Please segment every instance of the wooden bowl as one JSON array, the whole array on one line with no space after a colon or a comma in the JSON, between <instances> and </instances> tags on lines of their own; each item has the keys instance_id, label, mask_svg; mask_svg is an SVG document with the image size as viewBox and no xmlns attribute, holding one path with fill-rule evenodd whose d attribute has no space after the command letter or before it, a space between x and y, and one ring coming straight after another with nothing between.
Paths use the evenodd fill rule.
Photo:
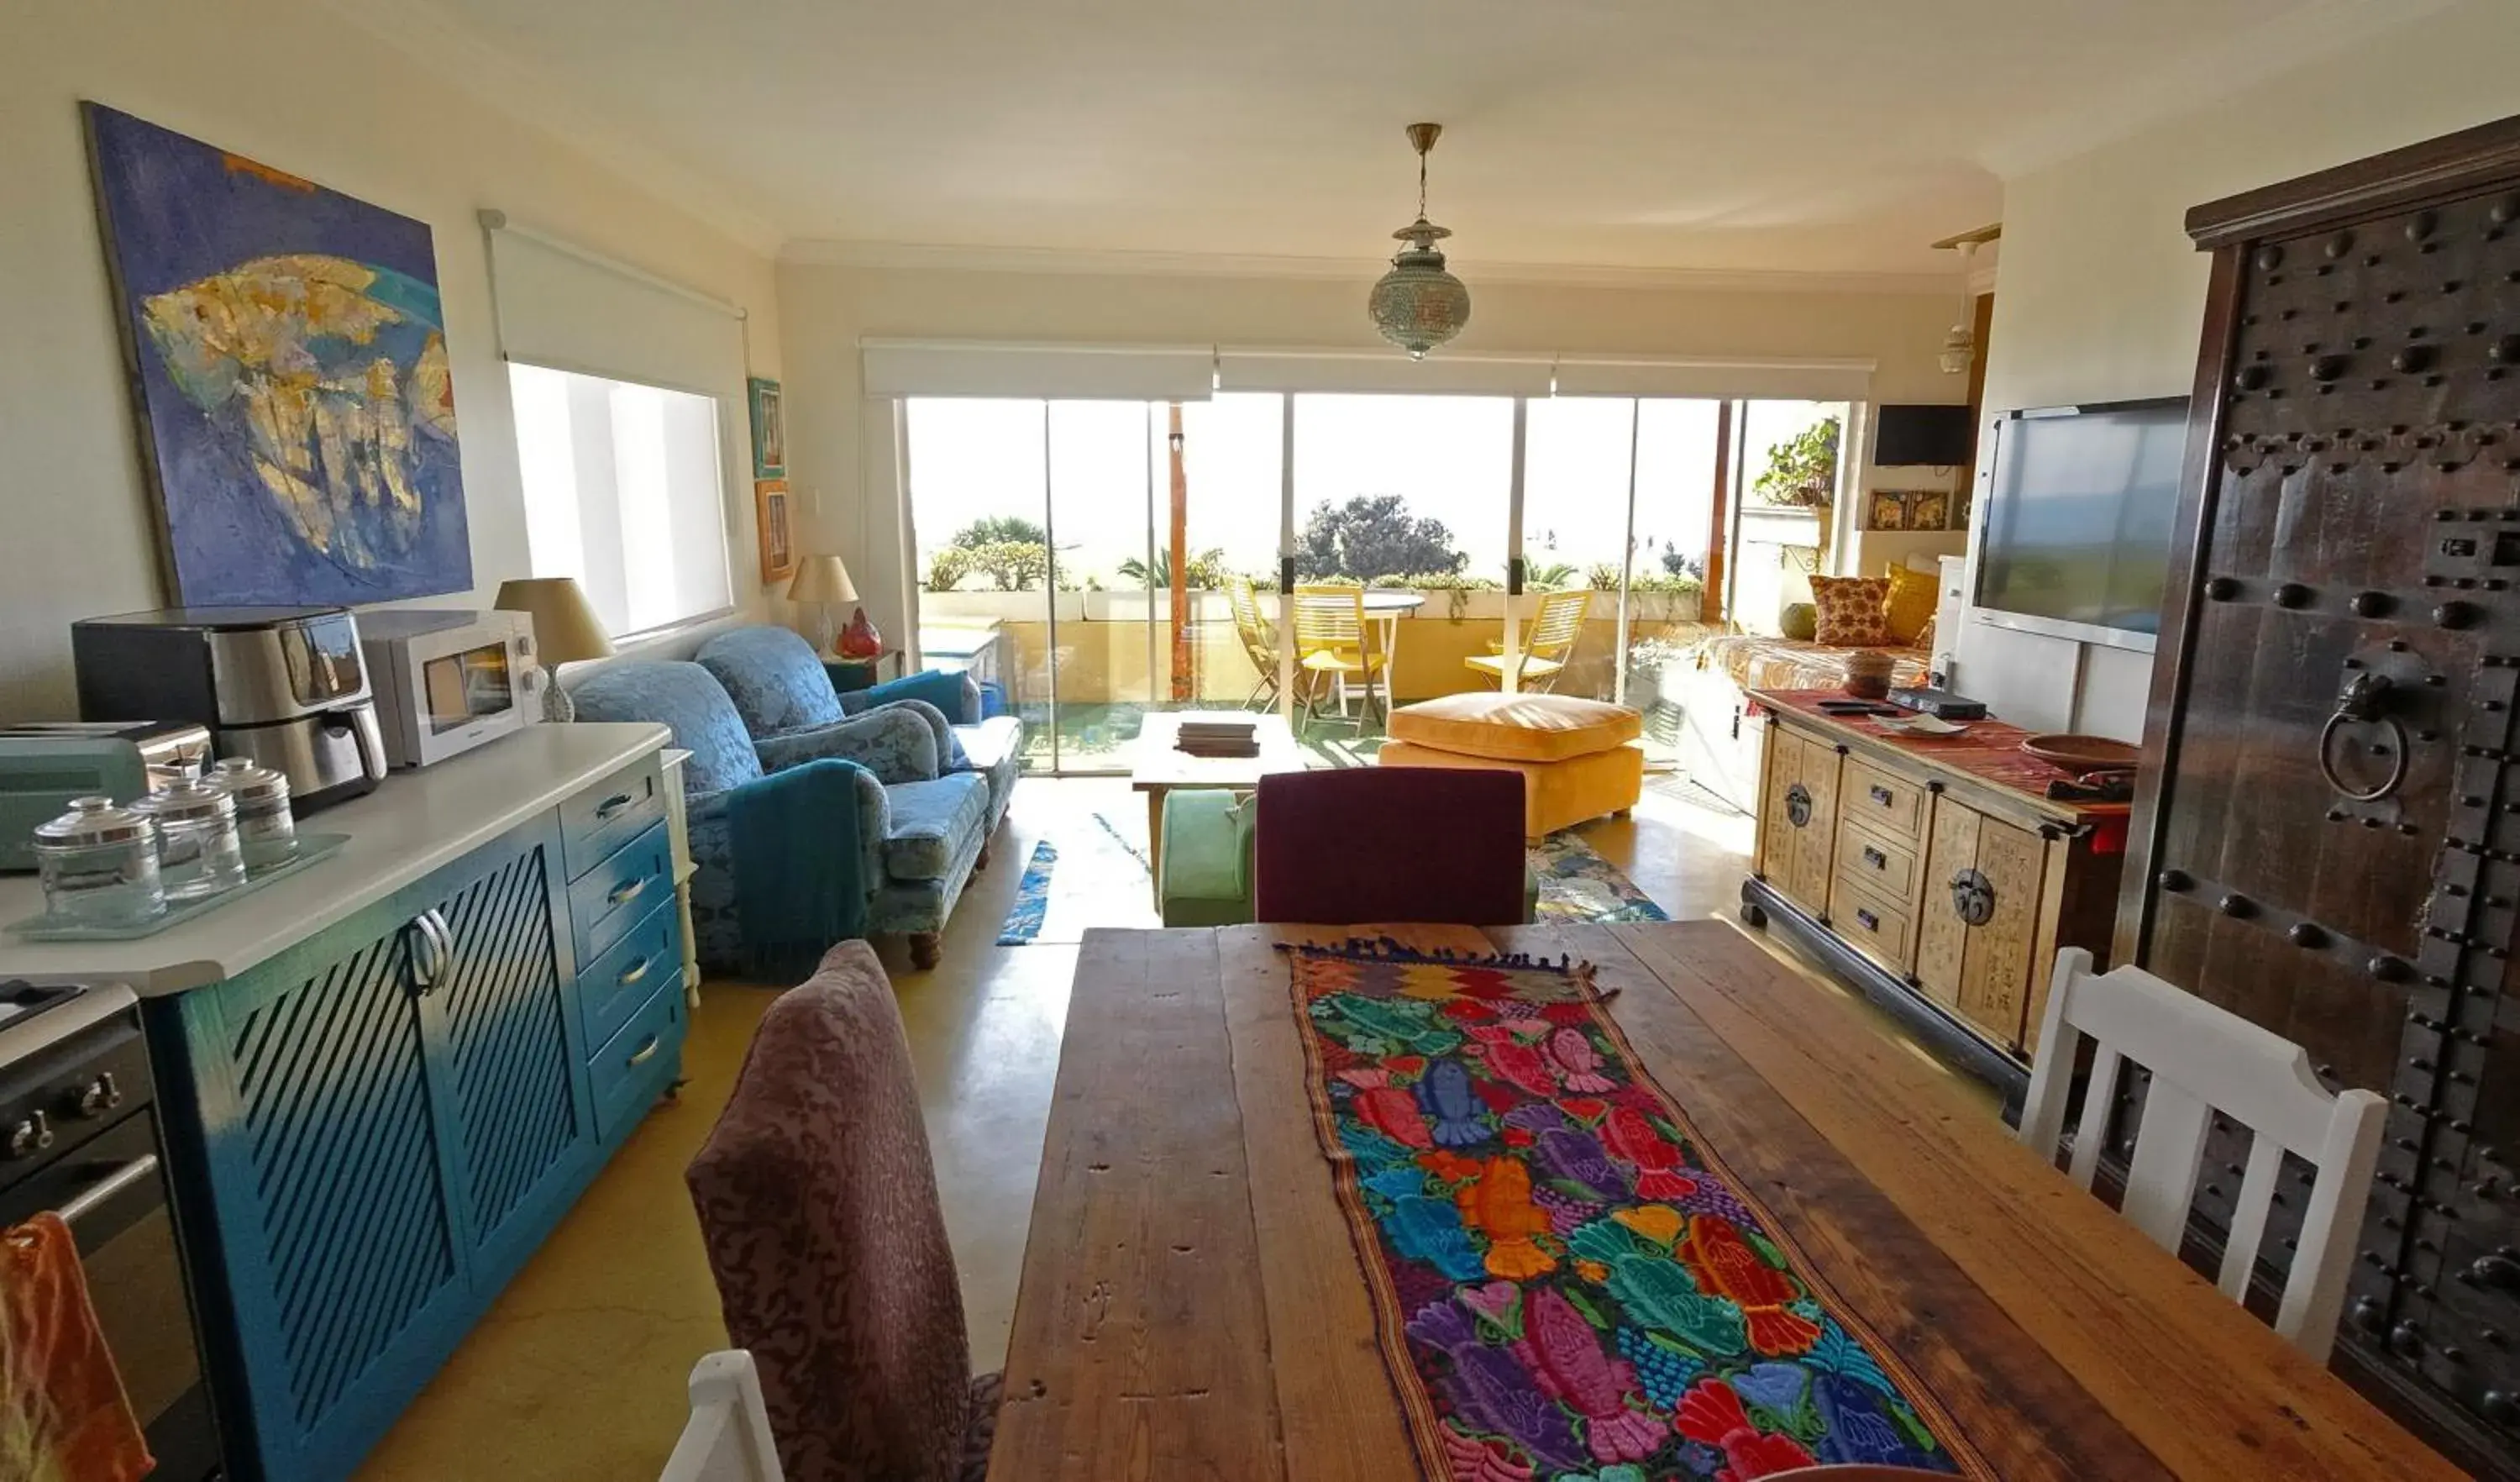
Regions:
<instances>
[{"instance_id":1,"label":"wooden bowl","mask_svg":"<svg viewBox=\"0 0 2520 1482\"><path fill-rule=\"evenodd\" d=\"M2070 772L2081 773L2111 769L2132 769L2137 765L2140 752L2138 746L2112 739L2088 735L2052 733L2029 736L2020 744L2021 749L2034 757Z\"/></svg>"}]
</instances>

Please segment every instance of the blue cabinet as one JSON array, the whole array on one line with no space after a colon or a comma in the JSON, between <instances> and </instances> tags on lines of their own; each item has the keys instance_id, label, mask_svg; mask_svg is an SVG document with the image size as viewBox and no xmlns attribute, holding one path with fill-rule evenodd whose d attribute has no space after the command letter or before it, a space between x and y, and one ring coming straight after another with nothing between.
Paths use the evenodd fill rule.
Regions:
<instances>
[{"instance_id":1,"label":"blue cabinet","mask_svg":"<svg viewBox=\"0 0 2520 1482\"><path fill-rule=\"evenodd\" d=\"M212 1347L212 1378L235 1476L292 1481L346 1476L434 1372L678 1070L682 1032L679 921L670 911L628 935L665 934L675 972L655 971L655 995L606 1020L649 1049L635 1066L615 1066L590 1038L580 1003L562 805L234 979L148 1004L166 1103L181 1220ZM573 832L582 867L604 831ZM615 778L597 785L598 800L624 789Z\"/></svg>"}]
</instances>

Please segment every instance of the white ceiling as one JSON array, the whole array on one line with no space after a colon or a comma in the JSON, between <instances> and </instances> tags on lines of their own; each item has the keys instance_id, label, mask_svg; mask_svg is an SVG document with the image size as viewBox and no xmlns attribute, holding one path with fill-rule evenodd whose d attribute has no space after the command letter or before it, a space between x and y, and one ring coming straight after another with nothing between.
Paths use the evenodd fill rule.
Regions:
<instances>
[{"instance_id":1,"label":"white ceiling","mask_svg":"<svg viewBox=\"0 0 2520 1482\"><path fill-rule=\"evenodd\" d=\"M1421 117L1446 125L1431 164L1430 215L1456 230L1456 262L1834 274L1952 274L1957 262L1926 244L1999 216L2001 169L2101 142L2229 85L2421 16L2435 0L334 0L512 105L713 202L740 229L809 255L834 243L1360 260L1388 253L1387 233L1414 215L1415 166L1401 126Z\"/></svg>"}]
</instances>

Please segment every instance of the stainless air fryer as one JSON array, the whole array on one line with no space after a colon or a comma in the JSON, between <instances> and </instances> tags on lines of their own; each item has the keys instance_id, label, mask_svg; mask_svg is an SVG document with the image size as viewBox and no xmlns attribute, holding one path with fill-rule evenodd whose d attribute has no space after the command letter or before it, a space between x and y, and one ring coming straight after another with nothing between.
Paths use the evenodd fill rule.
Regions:
<instances>
[{"instance_id":1,"label":"stainless air fryer","mask_svg":"<svg viewBox=\"0 0 2520 1482\"><path fill-rule=\"evenodd\" d=\"M301 814L371 791L386 772L386 761L353 613L336 606L177 607L81 620L70 628L81 714L88 720L189 720L209 726L218 756L245 756L287 775L294 812Z\"/></svg>"}]
</instances>

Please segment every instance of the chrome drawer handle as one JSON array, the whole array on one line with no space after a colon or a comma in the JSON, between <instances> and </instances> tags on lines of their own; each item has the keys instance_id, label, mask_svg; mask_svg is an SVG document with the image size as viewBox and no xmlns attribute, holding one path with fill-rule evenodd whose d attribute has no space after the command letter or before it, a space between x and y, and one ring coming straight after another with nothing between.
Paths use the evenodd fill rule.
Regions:
<instances>
[{"instance_id":1,"label":"chrome drawer handle","mask_svg":"<svg viewBox=\"0 0 2520 1482\"><path fill-rule=\"evenodd\" d=\"M652 877L643 876L637 879L618 886L608 893L607 899L609 904L616 906L637 898L648 886Z\"/></svg>"},{"instance_id":2,"label":"chrome drawer handle","mask_svg":"<svg viewBox=\"0 0 2520 1482\"><path fill-rule=\"evenodd\" d=\"M607 799L596 808L595 815L598 821L608 821L636 800L630 793L616 793Z\"/></svg>"},{"instance_id":3,"label":"chrome drawer handle","mask_svg":"<svg viewBox=\"0 0 2520 1482\"><path fill-rule=\"evenodd\" d=\"M630 1055L626 1062L628 1066L634 1067L644 1063L652 1057L660 1047L660 1042L657 1034L650 1033L645 1039L640 1048Z\"/></svg>"},{"instance_id":4,"label":"chrome drawer handle","mask_svg":"<svg viewBox=\"0 0 2520 1482\"><path fill-rule=\"evenodd\" d=\"M1866 909L1859 909L1855 912L1857 922L1869 931L1878 932L1880 925L1879 920L1876 915Z\"/></svg>"},{"instance_id":5,"label":"chrome drawer handle","mask_svg":"<svg viewBox=\"0 0 2520 1482\"><path fill-rule=\"evenodd\" d=\"M1886 871L1886 855L1873 846L1865 846L1862 851L1862 856L1865 862L1877 870Z\"/></svg>"},{"instance_id":6,"label":"chrome drawer handle","mask_svg":"<svg viewBox=\"0 0 2520 1482\"><path fill-rule=\"evenodd\" d=\"M1873 801L1885 807L1892 805L1894 799L1892 791L1884 786L1874 785L1869 787L1869 794Z\"/></svg>"},{"instance_id":7,"label":"chrome drawer handle","mask_svg":"<svg viewBox=\"0 0 2520 1482\"><path fill-rule=\"evenodd\" d=\"M650 970L653 960L643 957L634 967L627 970L617 978L616 986L625 987L633 985L644 979Z\"/></svg>"}]
</instances>

